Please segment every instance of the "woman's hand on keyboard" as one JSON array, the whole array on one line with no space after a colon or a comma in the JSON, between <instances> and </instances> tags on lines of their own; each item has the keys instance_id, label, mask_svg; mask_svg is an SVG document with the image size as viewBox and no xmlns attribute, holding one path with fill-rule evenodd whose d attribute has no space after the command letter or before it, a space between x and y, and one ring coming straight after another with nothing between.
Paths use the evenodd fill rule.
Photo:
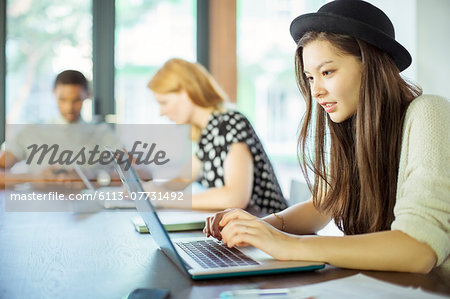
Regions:
<instances>
[{"instance_id":1,"label":"woman's hand on keyboard","mask_svg":"<svg viewBox=\"0 0 450 299\"><path fill-rule=\"evenodd\" d=\"M205 223L205 227L203 230L207 237L211 236L219 240L222 240L222 236L221 232L226 223L221 221L226 215L226 219L257 219L257 217L252 215L245 211L241 209L227 209L217 213L211 217L207 217Z\"/></svg>"},{"instance_id":2,"label":"woman's hand on keyboard","mask_svg":"<svg viewBox=\"0 0 450 299\"><path fill-rule=\"evenodd\" d=\"M275 228L264 220L251 215L244 211L240 210L235 210L224 214L219 224L221 228L221 240L230 248L236 246L248 246L250 245L260 249L270 255L279 260L288 260L291 258L288 248L292 248L292 242L299 238L296 236L290 236Z\"/></svg>"}]
</instances>

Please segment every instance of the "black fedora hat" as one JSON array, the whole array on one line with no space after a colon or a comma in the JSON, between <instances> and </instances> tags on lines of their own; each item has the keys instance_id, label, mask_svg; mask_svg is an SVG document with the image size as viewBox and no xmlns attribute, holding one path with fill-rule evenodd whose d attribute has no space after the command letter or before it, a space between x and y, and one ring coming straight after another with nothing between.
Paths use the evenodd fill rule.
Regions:
<instances>
[{"instance_id":1,"label":"black fedora hat","mask_svg":"<svg viewBox=\"0 0 450 299\"><path fill-rule=\"evenodd\" d=\"M328 32L348 35L367 42L375 46L389 54L401 72L410 65L412 60L408 51L399 43L395 39L395 34L393 25L387 15L382 11L371 4L361 0L336 0L322 6L316 13L312 13L301 15L293 20L290 27L290 32L296 44L307 31Z\"/></svg>"}]
</instances>

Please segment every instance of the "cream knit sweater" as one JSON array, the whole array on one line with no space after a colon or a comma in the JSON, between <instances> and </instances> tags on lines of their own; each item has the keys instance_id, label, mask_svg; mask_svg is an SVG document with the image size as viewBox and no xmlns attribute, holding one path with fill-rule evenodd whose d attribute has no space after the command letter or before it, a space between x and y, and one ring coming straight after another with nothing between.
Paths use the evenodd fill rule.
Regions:
<instances>
[{"instance_id":1,"label":"cream knit sweater","mask_svg":"<svg viewBox=\"0 0 450 299\"><path fill-rule=\"evenodd\" d=\"M414 100L408 108L404 124L397 188L397 199L394 209L395 219L391 226L391 230L399 230L418 240L427 244L434 250L437 256L437 267L445 262L445 269L450 265L450 259L447 259L450 252L450 102L442 97L427 95L422 95Z\"/></svg>"}]
</instances>

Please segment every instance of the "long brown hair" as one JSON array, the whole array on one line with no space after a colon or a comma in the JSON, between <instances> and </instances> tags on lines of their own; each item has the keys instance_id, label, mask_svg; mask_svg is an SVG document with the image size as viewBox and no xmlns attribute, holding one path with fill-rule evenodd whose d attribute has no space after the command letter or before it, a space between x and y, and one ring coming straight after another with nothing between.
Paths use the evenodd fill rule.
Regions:
<instances>
[{"instance_id":1,"label":"long brown hair","mask_svg":"<svg viewBox=\"0 0 450 299\"><path fill-rule=\"evenodd\" d=\"M223 103L228 100L227 96L216 81L206 69L201 65L197 63L192 63L179 58L174 58L167 61L156 73L151 79L148 84L148 88L154 92L162 94L185 91L193 103L201 107L207 108L211 107L215 110L221 111ZM200 134L200 129L193 125L193 139L196 140Z\"/></svg>"},{"instance_id":2,"label":"long brown hair","mask_svg":"<svg viewBox=\"0 0 450 299\"><path fill-rule=\"evenodd\" d=\"M393 210L396 199L397 180L400 155L403 123L407 108L411 101L422 93L419 87L407 82L400 76L398 68L388 54L365 42L345 35L321 32L308 32L299 41L296 53L296 73L299 87L306 102L306 110L300 132L298 143L298 152L300 165L313 196L313 202L319 210L332 216L338 227L347 235L388 230L394 218ZM302 50L306 45L315 40L329 41L339 53L357 56L363 64L359 101L356 113L348 119L340 123L334 123L320 106L313 101L308 80L303 72ZM311 170L314 175L314 184L310 180Z\"/></svg>"}]
</instances>

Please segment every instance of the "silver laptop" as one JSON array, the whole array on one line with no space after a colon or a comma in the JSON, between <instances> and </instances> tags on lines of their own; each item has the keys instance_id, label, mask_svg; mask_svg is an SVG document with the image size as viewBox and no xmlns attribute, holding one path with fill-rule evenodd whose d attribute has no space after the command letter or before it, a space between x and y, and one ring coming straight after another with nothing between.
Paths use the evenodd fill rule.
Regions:
<instances>
[{"instance_id":1,"label":"silver laptop","mask_svg":"<svg viewBox=\"0 0 450 299\"><path fill-rule=\"evenodd\" d=\"M229 248L217 239L202 237L175 239L171 239L168 234L155 211L150 199L148 197L144 200L135 200L136 207L147 226L155 242L158 246L177 266L194 280L224 277L246 276L260 274L267 274L302 271L309 271L323 268L325 264L318 262L288 261L278 261L255 247ZM138 175L132 167L113 159L114 166L120 177L128 193L144 194L144 190L140 182ZM108 148L114 156L115 151Z\"/></svg>"}]
</instances>

